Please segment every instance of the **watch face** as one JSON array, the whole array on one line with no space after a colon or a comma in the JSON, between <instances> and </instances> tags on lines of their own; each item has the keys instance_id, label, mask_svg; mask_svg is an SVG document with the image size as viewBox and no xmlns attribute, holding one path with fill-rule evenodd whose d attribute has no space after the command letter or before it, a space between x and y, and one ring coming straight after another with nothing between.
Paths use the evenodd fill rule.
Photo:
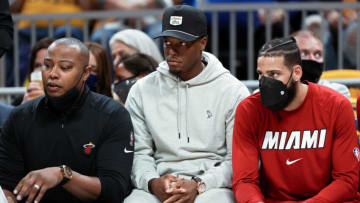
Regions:
<instances>
[{"instance_id":1,"label":"watch face","mask_svg":"<svg viewBox=\"0 0 360 203\"><path fill-rule=\"evenodd\" d=\"M198 190L199 194L200 194L206 191L206 187L204 183L200 183L198 186Z\"/></svg>"},{"instance_id":2,"label":"watch face","mask_svg":"<svg viewBox=\"0 0 360 203\"><path fill-rule=\"evenodd\" d=\"M61 168L63 172L64 177L68 179L71 179L72 177L72 172L71 168L65 165L62 165Z\"/></svg>"},{"instance_id":3,"label":"watch face","mask_svg":"<svg viewBox=\"0 0 360 203\"><path fill-rule=\"evenodd\" d=\"M66 176L71 177L72 176L72 172L70 168L67 166L65 168L65 172Z\"/></svg>"}]
</instances>

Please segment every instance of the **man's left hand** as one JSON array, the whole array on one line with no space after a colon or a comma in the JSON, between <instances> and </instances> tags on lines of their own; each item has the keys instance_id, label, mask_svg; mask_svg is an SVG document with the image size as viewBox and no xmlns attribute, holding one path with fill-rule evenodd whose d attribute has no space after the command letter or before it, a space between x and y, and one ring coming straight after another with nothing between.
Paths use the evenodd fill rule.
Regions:
<instances>
[{"instance_id":1,"label":"man's left hand","mask_svg":"<svg viewBox=\"0 0 360 203\"><path fill-rule=\"evenodd\" d=\"M191 180L187 180L183 179L184 180L178 180L176 183L175 187L173 187L167 192L173 195L164 202L165 203L193 203L198 193L197 188L197 184L195 181Z\"/></svg>"},{"instance_id":2,"label":"man's left hand","mask_svg":"<svg viewBox=\"0 0 360 203\"><path fill-rule=\"evenodd\" d=\"M19 201L28 196L26 203L29 203L33 201L36 195L35 203L40 201L47 190L54 187L60 183L63 178L63 177L59 168L60 167L48 167L50 168L46 168L39 170L29 172L18 184L15 188L14 190L14 194L17 195L17 200Z\"/></svg>"}]
</instances>

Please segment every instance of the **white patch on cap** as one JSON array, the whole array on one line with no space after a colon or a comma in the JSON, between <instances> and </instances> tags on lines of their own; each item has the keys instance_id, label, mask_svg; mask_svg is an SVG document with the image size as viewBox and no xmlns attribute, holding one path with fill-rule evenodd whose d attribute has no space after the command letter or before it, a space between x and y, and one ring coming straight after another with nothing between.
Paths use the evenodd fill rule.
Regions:
<instances>
[{"instance_id":1,"label":"white patch on cap","mask_svg":"<svg viewBox=\"0 0 360 203\"><path fill-rule=\"evenodd\" d=\"M171 16L170 19L170 25L174 25L175 26L183 24L182 23L182 18L184 17L180 16Z\"/></svg>"}]
</instances>

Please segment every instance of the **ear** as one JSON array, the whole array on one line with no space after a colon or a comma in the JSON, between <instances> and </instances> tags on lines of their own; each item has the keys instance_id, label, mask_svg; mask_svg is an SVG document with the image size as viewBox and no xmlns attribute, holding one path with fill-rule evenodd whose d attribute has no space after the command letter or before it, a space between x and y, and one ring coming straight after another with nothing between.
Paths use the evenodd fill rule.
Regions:
<instances>
[{"instance_id":1,"label":"ear","mask_svg":"<svg viewBox=\"0 0 360 203\"><path fill-rule=\"evenodd\" d=\"M200 40L200 50L203 51L205 50L207 43L207 37L202 37Z\"/></svg>"},{"instance_id":2,"label":"ear","mask_svg":"<svg viewBox=\"0 0 360 203\"><path fill-rule=\"evenodd\" d=\"M84 70L83 77L83 83L85 83L89 76L91 72L91 67L88 65L87 65Z\"/></svg>"},{"instance_id":3,"label":"ear","mask_svg":"<svg viewBox=\"0 0 360 203\"><path fill-rule=\"evenodd\" d=\"M302 70L301 66L299 65L294 65L293 68L293 80L296 82L300 81L301 78L303 73Z\"/></svg>"}]
</instances>

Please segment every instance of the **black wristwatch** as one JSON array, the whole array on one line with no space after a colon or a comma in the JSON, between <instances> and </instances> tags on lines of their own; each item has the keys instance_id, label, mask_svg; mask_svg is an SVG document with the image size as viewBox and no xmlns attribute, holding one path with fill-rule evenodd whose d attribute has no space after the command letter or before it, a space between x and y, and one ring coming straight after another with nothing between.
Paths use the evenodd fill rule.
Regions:
<instances>
[{"instance_id":1,"label":"black wristwatch","mask_svg":"<svg viewBox=\"0 0 360 203\"><path fill-rule=\"evenodd\" d=\"M203 183L202 179L196 176L193 176L191 179L195 181L197 184L198 185L197 188L198 193L201 194L205 192L206 190L206 186L204 182Z\"/></svg>"},{"instance_id":2,"label":"black wristwatch","mask_svg":"<svg viewBox=\"0 0 360 203\"><path fill-rule=\"evenodd\" d=\"M72 177L72 171L70 167L66 165L61 165L60 168L61 173L63 177L62 181L60 183L61 186L67 183Z\"/></svg>"}]
</instances>

